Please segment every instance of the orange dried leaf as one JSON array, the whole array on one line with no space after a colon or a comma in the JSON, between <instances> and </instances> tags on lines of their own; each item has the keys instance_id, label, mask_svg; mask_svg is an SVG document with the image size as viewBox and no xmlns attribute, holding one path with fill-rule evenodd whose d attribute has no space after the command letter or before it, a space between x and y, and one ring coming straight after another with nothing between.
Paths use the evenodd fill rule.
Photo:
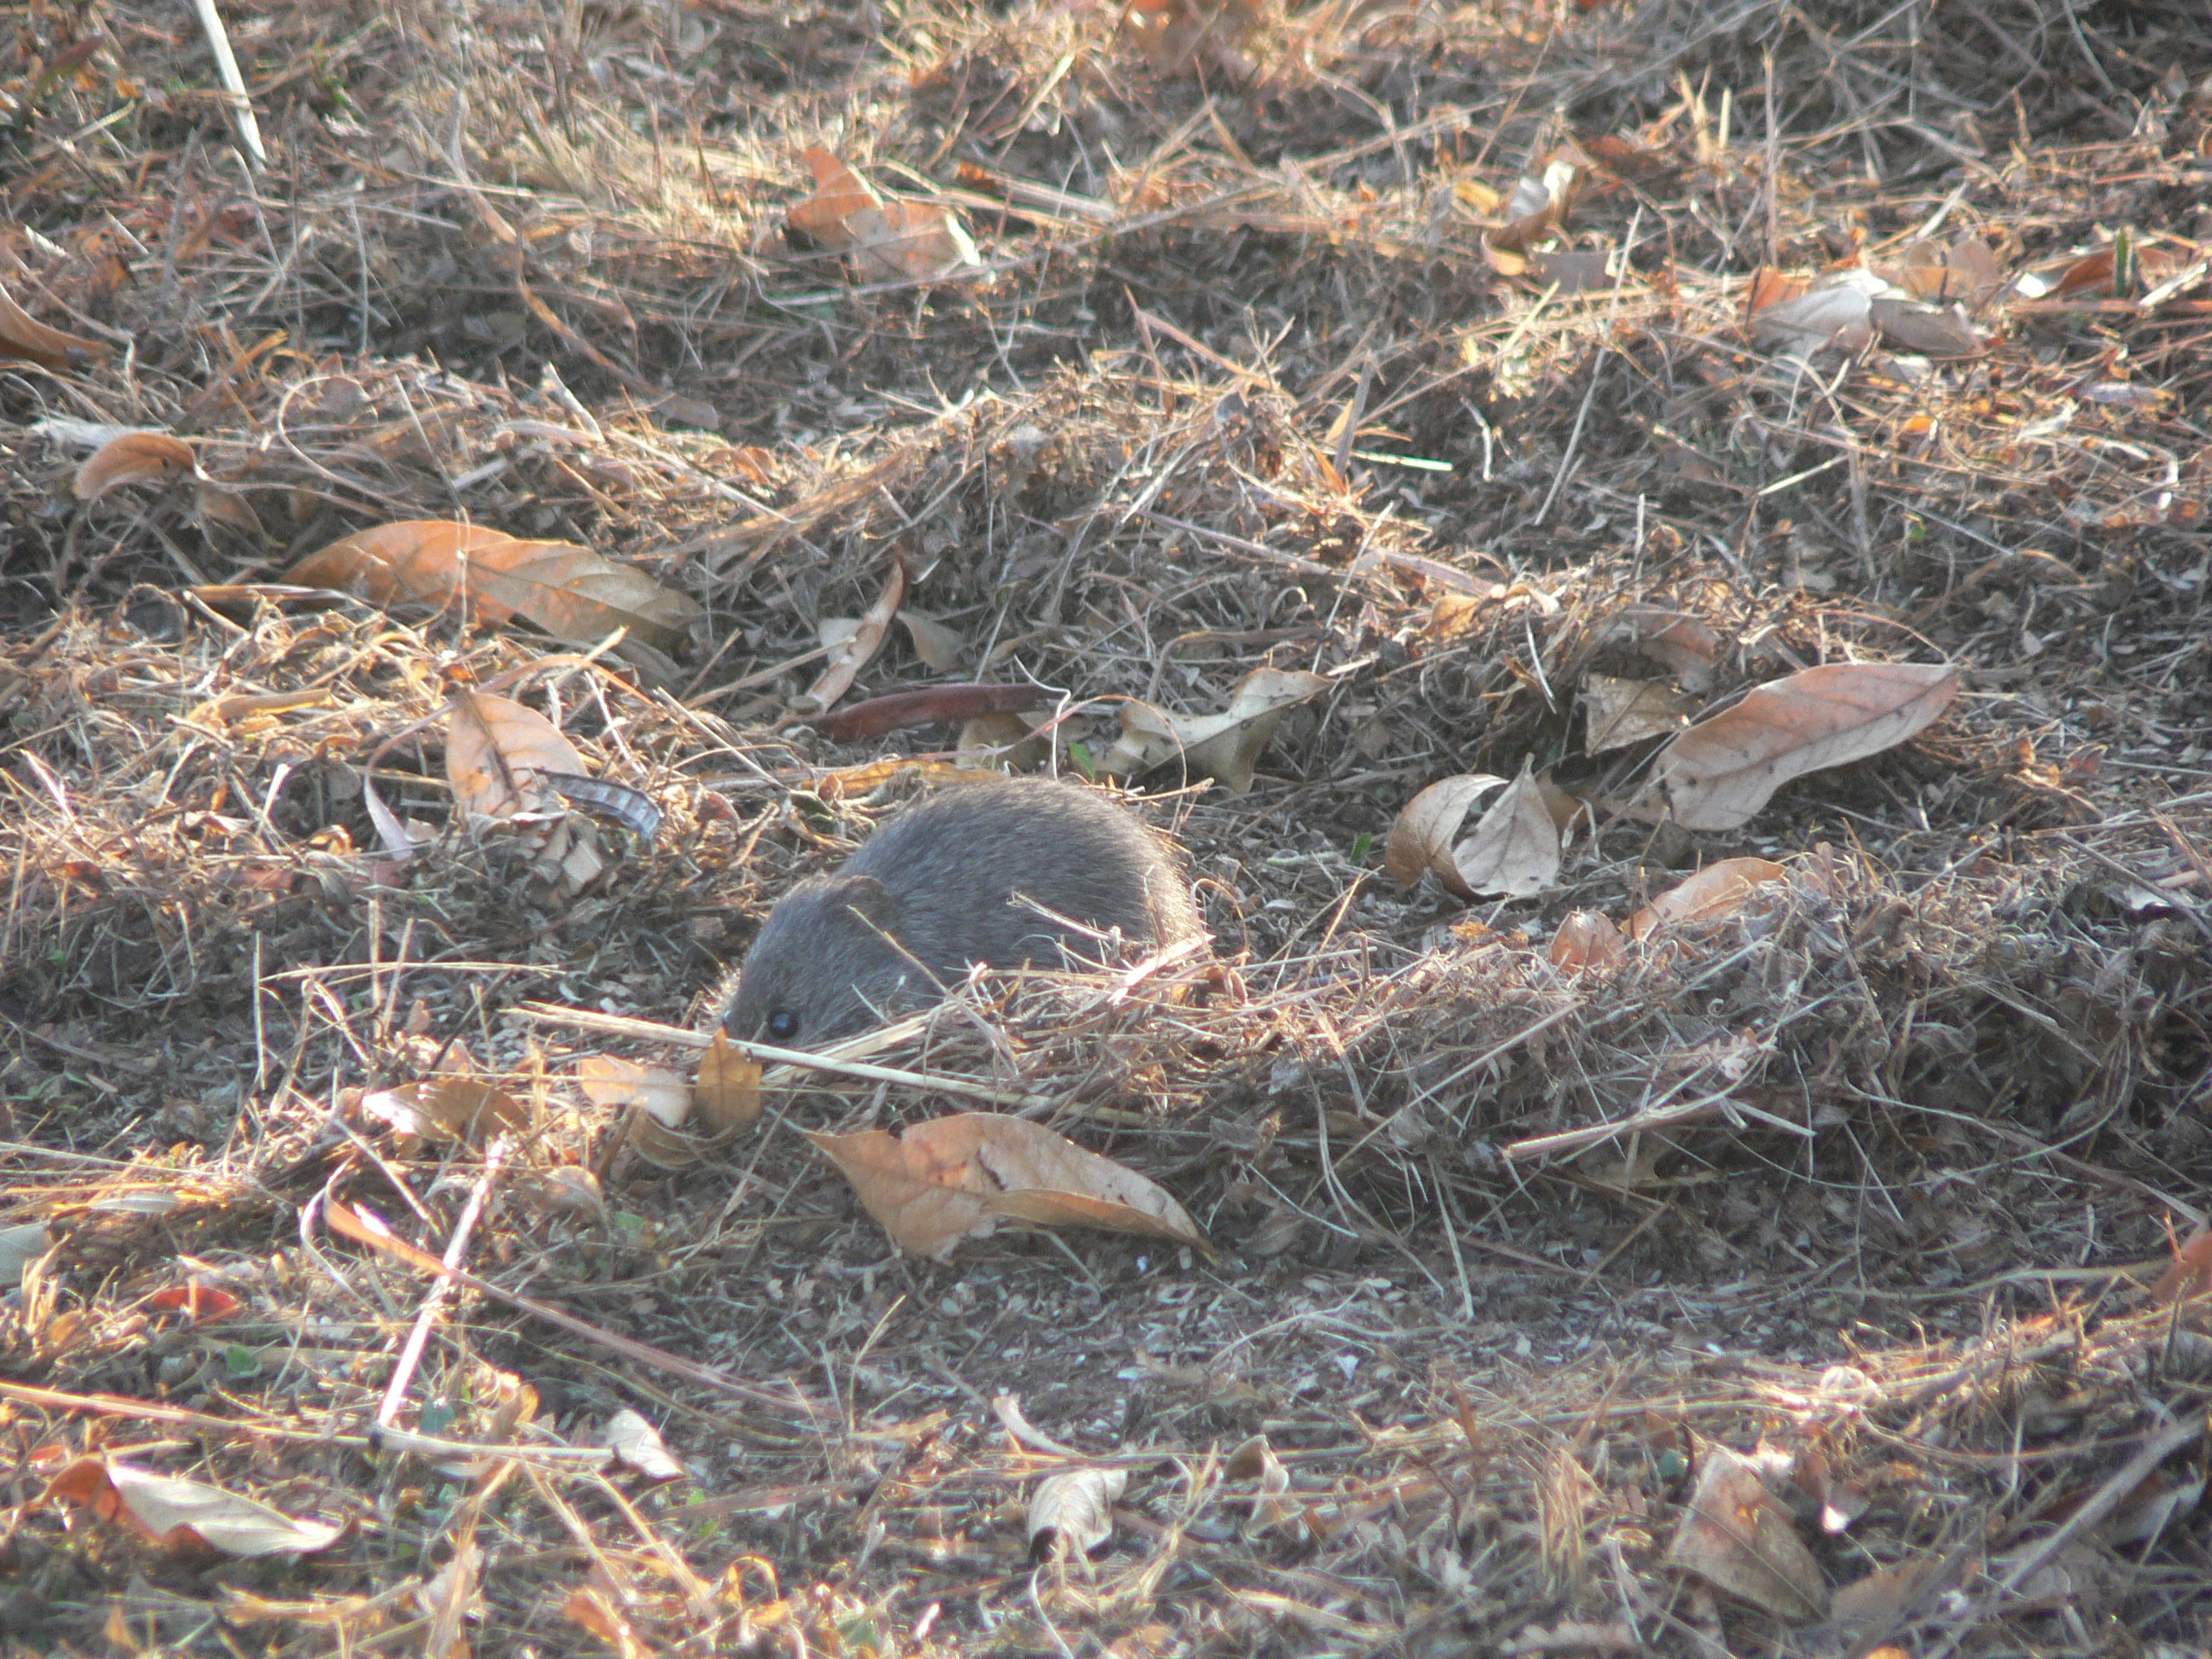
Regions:
<instances>
[{"instance_id":1,"label":"orange dried leaf","mask_svg":"<svg viewBox=\"0 0 2212 1659\"><path fill-rule=\"evenodd\" d=\"M885 199L831 152L816 145L804 154L817 182L817 193L789 210L786 222L821 246L851 256L855 273L862 282L939 282L981 264L976 248L951 209L944 203L903 198Z\"/></svg>"},{"instance_id":2,"label":"orange dried leaf","mask_svg":"<svg viewBox=\"0 0 2212 1659\"><path fill-rule=\"evenodd\" d=\"M85 1457L64 1468L46 1488L46 1499L74 1502L103 1518L125 1525L159 1547L174 1551L208 1548L233 1557L251 1558L282 1554L311 1554L327 1548L346 1533L343 1526L294 1519L264 1504L201 1482L156 1475L127 1465Z\"/></svg>"},{"instance_id":3,"label":"orange dried leaf","mask_svg":"<svg viewBox=\"0 0 2212 1659\"><path fill-rule=\"evenodd\" d=\"M1620 959L1625 949L1622 934L1610 918L1594 912L1577 911L1566 917L1555 932L1548 953L1552 965L1571 973L1590 967L1608 965Z\"/></svg>"},{"instance_id":4,"label":"orange dried leaf","mask_svg":"<svg viewBox=\"0 0 2212 1659\"><path fill-rule=\"evenodd\" d=\"M1909 740L1937 717L1958 693L1957 671L1948 664L1841 664L1813 668L1758 688L1738 704L1678 734L1659 757L1654 773L1683 828L1703 830L1734 830L1750 820L1783 785L1800 776L1868 757Z\"/></svg>"},{"instance_id":5,"label":"orange dried leaf","mask_svg":"<svg viewBox=\"0 0 2212 1659\"><path fill-rule=\"evenodd\" d=\"M2152 1306L2166 1306L2212 1294L2212 1229L2199 1226L2176 1250L2175 1258L2153 1284L2150 1292Z\"/></svg>"},{"instance_id":6,"label":"orange dried leaf","mask_svg":"<svg viewBox=\"0 0 2212 1659\"><path fill-rule=\"evenodd\" d=\"M1211 1251L1209 1242L1172 1196L1144 1177L1027 1120L987 1113L962 1113L912 1125L898 1136L882 1129L839 1135L807 1131L808 1138L839 1166L868 1210L902 1249L944 1262L963 1239L988 1236L1003 1217L1045 1226L1084 1225L1156 1236Z\"/></svg>"},{"instance_id":7,"label":"orange dried leaf","mask_svg":"<svg viewBox=\"0 0 2212 1659\"><path fill-rule=\"evenodd\" d=\"M163 431L136 431L121 434L100 445L79 467L73 481L73 491L81 500L95 501L115 488L131 484L162 480L179 473L189 473L194 467L194 453L190 445Z\"/></svg>"},{"instance_id":8,"label":"orange dried leaf","mask_svg":"<svg viewBox=\"0 0 2212 1659\"><path fill-rule=\"evenodd\" d=\"M760 1086L763 1070L761 1065L732 1046L718 1030L702 1058L694 1092L695 1106L702 1125L718 1135L734 1134L754 1126L764 1112Z\"/></svg>"},{"instance_id":9,"label":"orange dried leaf","mask_svg":"<svg viewBox=\"0 0 2212 1659\"><path fill-rule=\"evenodd\" d=\"M0 358L13 358L60 371L70 367L73 355L104 360L110 348L103 342L67 334L42 324L22 309L3 288L0 288Z\"/></svg>"},{"instance_id":10,"label":"orange dried leaf","mask_svg":"<svg viewBox=\"0 0 2212 1659\"><path fill-rule=\"evenodd\" d=\"M510 698L463 690L454 694L447 746L447 770L457 805L466 815L505 819L518 813L556 812L563 810L557 795L540 777L544 772L583 774L588 771L580 753L548 719Z\"/></svg>"},{"instance_id":11,"label":"orange dried leaf","mask_svg":"<svg viewBox=\"0 0 2212 1659\"><path fill-rule=\"evenodd\" d=\"M1719 919L1745 910L1753 893L1765 884L1784 879L1787 873L1783 865L1758 857L1738 857L1716 861L1654 900L1630 920L1628 937L1641 941L1660 928Z\"/></svg>"},{"instance_id":12,"label":"orange dried leaf","mask_svg":"<svg viewBox=\"0 0 2212 1659\"><path fill-rule=\"evenodd\" d=\"M1701 1450L1698 1482L1667 1553L1668 1560L1792 1624L1811 1623L1826 1616L1830 1595L1819 1567L1797 1533L1787 1507L1766 1490L1754 1464L1726 1447L1708 1445Z\"/></svg>"}]
</instances>

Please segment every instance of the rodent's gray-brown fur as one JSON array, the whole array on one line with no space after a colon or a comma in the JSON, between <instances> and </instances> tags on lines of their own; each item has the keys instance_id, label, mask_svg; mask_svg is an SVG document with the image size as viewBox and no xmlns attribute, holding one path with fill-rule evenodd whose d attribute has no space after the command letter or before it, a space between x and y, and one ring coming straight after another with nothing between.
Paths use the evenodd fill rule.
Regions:
<instances>
[{"instance_id":1,"label":"rodent's gray-brown fur","mask_svg":"<svg viewBox=\"0 0 2212 1659\"><path fill-rule=\"evenodd\" d=\"M1097 957L1096 934L1117 929L1124 941L1148 950L1205 936L1181 850L1099 791L1040 778L960 785L901 814L877 832L837 873L805 880L772 907L740 971L724 1022L730 1035L788 1046L817 1047L935 1001L972 966L1059 965L1064 944L1077 955Z\"/></svg>"}]
</instances>

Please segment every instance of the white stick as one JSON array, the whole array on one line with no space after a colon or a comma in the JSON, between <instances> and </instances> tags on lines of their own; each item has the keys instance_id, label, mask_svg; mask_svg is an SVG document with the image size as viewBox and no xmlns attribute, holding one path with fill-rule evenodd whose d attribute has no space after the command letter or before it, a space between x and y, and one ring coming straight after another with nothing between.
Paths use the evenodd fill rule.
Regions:
<instances>
[{"instance_id":1,"label":"white stick","mask_svg":"<svg viewBox=\"0 0 2212 1659\"><path fill-rule=\"evenodd\" d=\"M194 6L209 41L222 85L230 96L239 141L255 168L266 167L267 160L257 124L224 24L213 0L194 0Z\"/></svg>"}]
</instances>

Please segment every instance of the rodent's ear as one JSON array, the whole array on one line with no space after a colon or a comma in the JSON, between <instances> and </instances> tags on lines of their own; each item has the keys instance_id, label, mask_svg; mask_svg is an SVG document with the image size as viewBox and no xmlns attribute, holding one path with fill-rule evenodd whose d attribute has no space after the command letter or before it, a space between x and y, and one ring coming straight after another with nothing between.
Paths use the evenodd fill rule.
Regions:
<instances>
[{"instance_id":1,"label":"rodent's ear","mask_svg":"<svg viewBox=\"0 0 2212 1659\"><path fill-rule=\"evenodd\" d=\"M834 910L849 910L880 928L888 929L896 912L896 901L879 880L864 874L834 877L823 895L824 902Z\"/></svg>"}]
</instances>

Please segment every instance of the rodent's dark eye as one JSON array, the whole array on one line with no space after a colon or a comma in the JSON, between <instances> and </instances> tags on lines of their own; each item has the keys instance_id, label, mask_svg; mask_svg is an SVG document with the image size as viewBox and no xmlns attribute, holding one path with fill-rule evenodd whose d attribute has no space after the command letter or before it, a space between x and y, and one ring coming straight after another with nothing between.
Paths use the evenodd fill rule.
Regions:
<instances>
[{"instance_id":1,"label":"rodent's dark eye","mask_svg":"<svg viewBox=\"0 0 2212 1659\"><path fill-rule=\"evenodd\" d=\"M766 1033L772 1040L780 1043L787 1042L798 1036L800 1029L800 1018L795 1012L786 1009L779 1009L771 1014L766 1023Z\"/></svg>"}]
</instances>

